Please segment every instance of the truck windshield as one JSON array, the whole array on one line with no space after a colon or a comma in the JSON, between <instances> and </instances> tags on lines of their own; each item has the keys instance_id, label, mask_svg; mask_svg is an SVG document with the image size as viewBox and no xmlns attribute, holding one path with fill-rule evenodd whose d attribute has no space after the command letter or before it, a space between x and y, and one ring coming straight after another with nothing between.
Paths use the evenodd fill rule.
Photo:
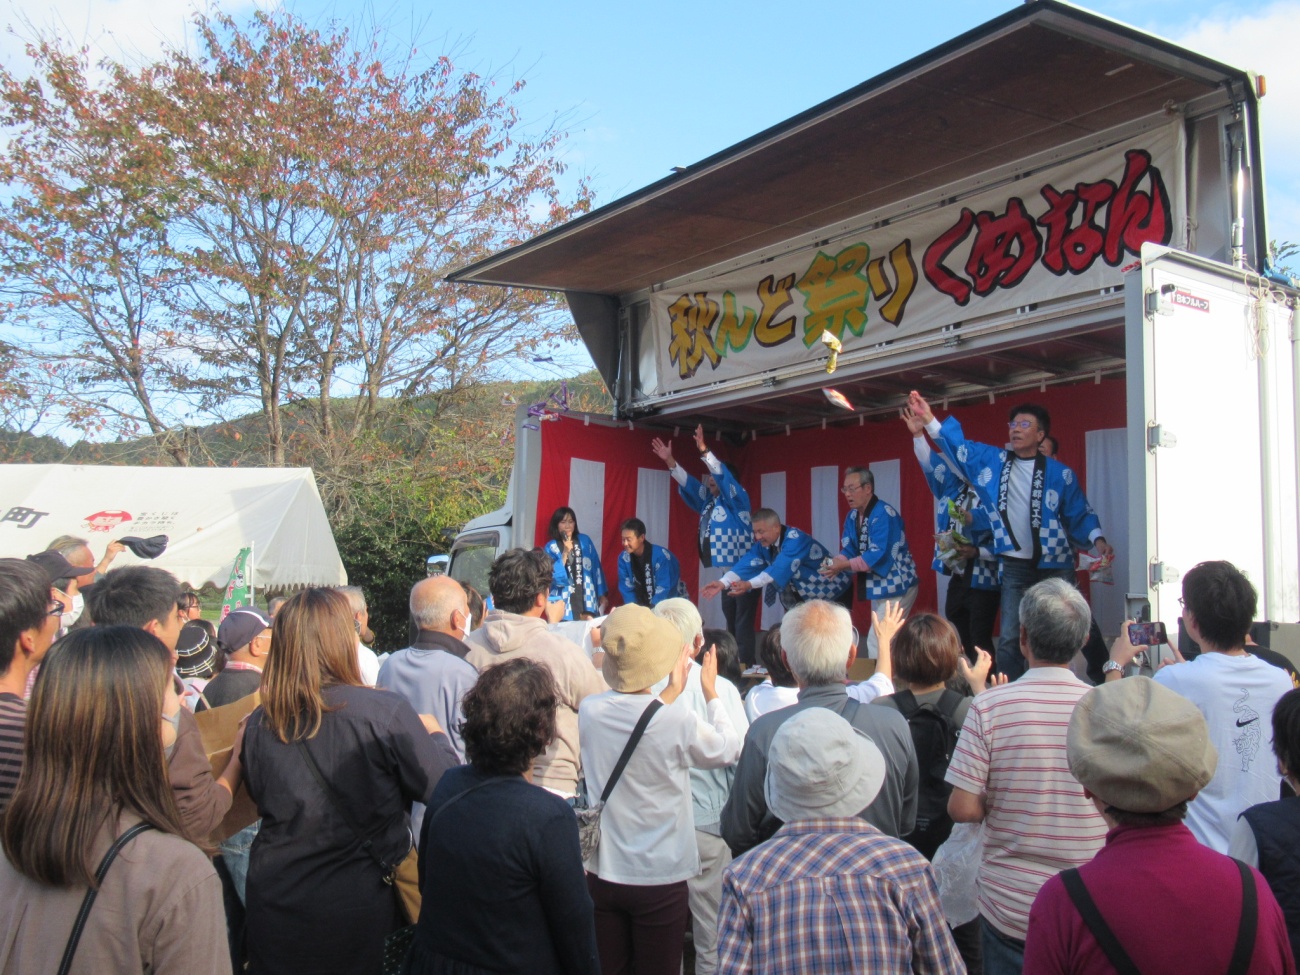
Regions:
<instances>
[{"instance_id":1,"label":"truck windshield","mask_svg":"<svg viewBox=\"0 0 1300 975\"><path fill-rule=\"evenodd\" d=\"M497 555L498 537L497 532L485 532L458 539L452 553L449 574L458 581L470 583L485 599L489 596L488 581L489 571Z\"/></svg>"}]
</instances>

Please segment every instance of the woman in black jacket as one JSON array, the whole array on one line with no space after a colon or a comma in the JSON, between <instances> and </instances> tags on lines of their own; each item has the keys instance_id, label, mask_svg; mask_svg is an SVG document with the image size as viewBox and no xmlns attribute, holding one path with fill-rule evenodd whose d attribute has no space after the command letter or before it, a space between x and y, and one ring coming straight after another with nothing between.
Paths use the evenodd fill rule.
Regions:
<instances>
[{"instance_id":1,"label":"woman in black jacket","mask_svg":"<svg viewBox=\"0 0 1300 975\"><path fill-rule=\"evenodd\" d=\"M532 764L554 738L558 695L548 669L521 657L487 669L464 698L462 734L470 763L445 774L428 800L420 844L422 908L407 968L413 975L473 975L512 972L534 975L598 975L593 905L586 886L574 813L566 801L530 782Z\"/></svg>"},{"instance_id":2,"label":"woman in black jacket","mask_svg":"<svg viewBox=\"0 0 1300 975\"><path fill-rule=\"evenodd\" d=\"M277 614L262 689L262 705L250 715L244 739L244 773L263 823L251 849L247 891L246 936L250 973L379 975L386 936L403 923L394 887L384 878L411 850L410 803L424 799L445 770L457 764L455 752L431 718L423 721L406 700L391 692L363 686L359 670L352 613L345 595L331 589L308 589L291 597Z\"/></svg>"}]
</instances>

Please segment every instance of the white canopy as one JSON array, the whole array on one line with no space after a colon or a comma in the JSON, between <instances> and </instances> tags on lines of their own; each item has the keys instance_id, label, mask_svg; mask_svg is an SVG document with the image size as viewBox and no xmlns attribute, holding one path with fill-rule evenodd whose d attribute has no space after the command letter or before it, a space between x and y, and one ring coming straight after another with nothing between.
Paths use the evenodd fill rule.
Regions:
<instances>
[{"instance_id":1,"label":"white canopy","mask_svg":"<svg viewBox=\"0 0 1300 975\"><path fill-rule=\"evenodd\" d=\"M0 465L0 556L20 557L44 550L53 539L64 534L87 538L97 560L110 541L129 535L148 537L165 533L170 540L165 554L147 563L165 569L195 588L209 582L224 588L240 548L254 547L254 584L258 589L346 584L347 578L310 468L183 468L53 465ZM113 568L141 562L129 550L116 557Z\"/></svg>"}]
</instances>

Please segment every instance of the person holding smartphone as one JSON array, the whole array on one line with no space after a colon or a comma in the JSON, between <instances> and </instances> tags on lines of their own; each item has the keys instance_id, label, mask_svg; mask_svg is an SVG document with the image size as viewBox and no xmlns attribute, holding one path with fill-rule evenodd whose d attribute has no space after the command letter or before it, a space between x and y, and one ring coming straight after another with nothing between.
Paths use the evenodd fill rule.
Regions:
<instances>
[{"instance_id":1,"label":"person holding smartphone","mask_svg":"<svg viewBox=\"0 0 1300 975\"><path fill-rule=\"evenodd\" d=\"M1251 806L1278 798L1281 778L1272 759L1272 733L1268 718L1279 700L1292 686L1287 673L1249 652L1246 642L1257 607L1256 590L1242 572L1225 560L1200 563L1185 575L1182 582L1183 625L1203 651L1194 660L1164 665L1153 676L1156 681L1189 699L1205 717L1212 741L1221 758L1212 780L1189 805L1186 823L1200 843L1226 854L1232 830L1239 815ZM1145 646L1132 643L1126 626L1112 647L1109 661L1104 667L1107 683L1122 679L1124 669Z\"/></svg>"}]
</instances>

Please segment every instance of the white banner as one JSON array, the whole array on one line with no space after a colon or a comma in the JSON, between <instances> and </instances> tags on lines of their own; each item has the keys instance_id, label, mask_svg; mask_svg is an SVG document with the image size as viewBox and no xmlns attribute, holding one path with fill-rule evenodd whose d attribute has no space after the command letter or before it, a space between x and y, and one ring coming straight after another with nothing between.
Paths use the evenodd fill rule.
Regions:
<instances>
[{"instance_id":1,"label":"white banner","mask_svg":"<svg viewBox=\"0 0 1300 975\"><path fill-rule=\"evenodd\" d=\"M1143 242L1173 243L1184 221L1181 123L1176 121L1112 147L1054 167L1044 168L1024 179L832 244L786 254L754 267L652 294L650 328L659 378L641 377L648 394L663 394L708 382L741 378L828 354L821 335L829 331L850 351L933 330L958 321L1122 283L1121 268L1135 261Z\"/></svg>"}]
</instances>

